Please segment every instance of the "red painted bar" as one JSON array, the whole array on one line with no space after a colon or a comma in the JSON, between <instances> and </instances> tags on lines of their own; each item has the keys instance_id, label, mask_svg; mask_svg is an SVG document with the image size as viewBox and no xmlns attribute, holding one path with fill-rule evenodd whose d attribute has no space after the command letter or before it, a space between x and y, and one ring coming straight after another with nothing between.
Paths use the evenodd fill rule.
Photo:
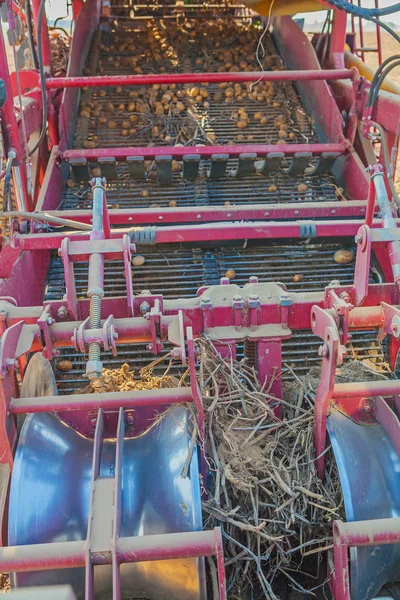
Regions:
<instances>
[{"instance_id":1,"label":"red painted bar","mask_svg":"<svg viewBox=\"0 0 400 600\"><path fill-rule=\"evenodd\" d=\"M308 202L281 204L248 204L244 205L187 207L175 208L163 207L159 208L121 209L108 209L111 224L145 224L161 221L167 223L217 221L234 220L260 220L266 217L272 220L276 219L313 218L344 217L352 217L365 214L366 208L366 201L357 201L313 203ZM46 214L90 224L92 217L92 210L76 210L58 211L46 211Z\"/></svg>"},{"instance_id":2,"label":"red painted bar","mask_svg":"<svg viewBox=\"0 0 400 600\"><path fill-rule=\"evenodd\" d=\"M347 399L367 397L381 396L385 397L400 393L400 380L387 380L383 381L375 381L351 383L336 384L333 393L333 397L335 400L342 399Z\"/></svg>"},{"instance_id":3,"label":"red painted bar","mask_svg":"<svg viewBox=\"0 0 400 600\"><path fill-rule=\"evenodd\" d=\"M340 521L339 533L342 543L349 547L353 547L381 545L400 543L400 518L387 518L381 519L363 521L347 522Z\"/></svg>"},{"instance_id":4,"label":"red painted bar","mask_svg":"<svg viewBox=\"0 0 400 600\"><path fill-rule=\"evenodd\" d=\"M361 307L357 307L353 309L349 312L349 328L354 329L361 329L365 327L369 327L374 328L380 327L383 323L382 310L380 306L372 306L368 307L365 306Z\"/></svg>"},{"instance_id":5,"label":"red painted bar","mask_svg":"<svg viewBox=\"0 0 400 600\"><path fill-rule=\"evenodd\" d=\"M17 414L79 410L92 410L118 408L122 407L127 408L147 407L160 405L188 403L193 401L190 388L171 388L151 390L120 392L88 394L73 394L69 396L49 396L33 398L12 398L9 408L10 413Z\"/></svg>"},{"instance_id":6,"label":"red painted bar","mask_svg":"<svg viewBox=\"0 0 400 600\"><path fill-rule=\"evenodd\" d=\"M84 541L64 542L40 544L4 547L0 548L0 567L6 572L21 572L47 570L62 568L82 567L85 563L85 558Z\"/></svg>"},{"instance_id":7,"label":"red painted bar","mask_svg":"<svg viewBox=\"0 0 400 600\"><path fill-rule=\"evenodd\" d=\"M216 527L214 530L141 536L121 538L117 540L117 554L120 563L160 560L217 555L222 548L220 529ZM21 572L58 569L76 567L81 567L85 565L85 541L13 546L0 548L0 566L4 572ZM111 551L91 554L92 564L112 564Z\"/></svg>"},{"instance_id":8,"label":"red painted bar","mask_svg":"<svg viewBox=\"0 0 400 600\"><path fill-rule=\"evenodd\" d=\"M210 556L216 555L221 543L218 539L218 532L220 536L220 527L213 530L208 530L196 532L192 532L149 535L141 536L120 538L117 543L117 555L121 563L171 559Z\"/></svg>"},{"instance_id":9,"label":"red painted bar","mask_svg":"<svg viewBox=\"0 0 400 600\"><path fill-rule=\"evenodd\" d=\"M222 227L220 223L204 225L172 226L156 228L156 244L175 242L210 241L241 239L301 238L301 222L291 222L226 223ZM84 241L89 240L89 234L85 233L68 232L62 233L17 234L14 237L15 242L23 250L48 250L60 248L62 240L67 237L72 241ZM346 222L336 220L315 222L316 232L316 237L355 236L364 221L359 219ZM127 229L112 229L110 238L115 239L120 238L130 230ZM381 227L381 220L376 220L373 224L377 227Z\"/></svg>"},{"instance_id":10,"label":"red painted bar","mask_svg":"<svg viewBox=\"0 0 400 600\"><path fill-rule=\"evenodd\" d=\"M82 87L127 86L162 84L183 84L209 82L207 83L236 82L277 81L323 80L353 79L356 75L356 69L324 70L316 70L271 71L263 72L259 71L247 72L230 72L166 74L133 75L99 76L90 76L50 78L46 79L46 89L52 89Z\"/></svg>"},{"instance_id":11,"label":"red painted bar","mask_svg":"<svg viewBox=\"0 0 400 600\"><path fill-rule=\"evenodd\" d=\"M62 158L67 161L72 158L86 158L90 160L105 157L113 157L117 159L122 159L128 156L142 156L146 159L153 159L157 156L172 156L174 159L179 160L188 155L198 155L204 158L210 158L214 154L224 154L228 155L232 158L239 157L240 154L252 153L263 156L271 152L282 152L289 155L299 152L311 152L314 156L325 152L335 152L344 153L346 149L345 143L305 144L291 144L285 143L272 145L266 144L250 144L203 146L186 146L136 147L127 147L88 149L68 149L62 152Z\"/></svg>"}]
</instances>

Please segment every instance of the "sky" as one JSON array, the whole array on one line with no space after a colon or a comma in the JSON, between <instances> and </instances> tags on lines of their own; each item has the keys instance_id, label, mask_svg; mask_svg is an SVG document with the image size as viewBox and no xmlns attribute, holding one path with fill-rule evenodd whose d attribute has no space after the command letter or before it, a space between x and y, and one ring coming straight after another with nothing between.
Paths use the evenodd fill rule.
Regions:
<instances>
[{"instance_id":1,"label":"sky","mask_svg":"<svg viewBox=\"0 0 400 600\"><path fill-rule=\"evenodd\" d=\"M316 12L318 13L313 12L311 13L304 13L300 16L305 19L307 23L312 23L315 21L323 21L323 18L321 17L322 13ZM400 11L399 11L381 19L384 21L387 22L395 23L400 29ZM400 0L379 0L379 8L385 8L397 4ZM374 0L361 0L362 7L367 8L373 8L375 5Z\"/></svg>"}]
</instances>

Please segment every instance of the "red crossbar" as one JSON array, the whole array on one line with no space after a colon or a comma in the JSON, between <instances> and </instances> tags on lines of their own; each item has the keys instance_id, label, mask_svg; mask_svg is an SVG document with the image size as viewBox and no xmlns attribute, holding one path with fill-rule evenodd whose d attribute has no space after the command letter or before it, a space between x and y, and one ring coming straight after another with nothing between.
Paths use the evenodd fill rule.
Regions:
<instances>
[{"instance_id":1,"label":"red crossbar","mask_svg":"<svg viewBox=\"0 0 400 600\"><path fill-rule=\"evenodd\" d=\"M223 553L220 527L212 530L129 537L122 537L117 540L117 552L120 563L124 563L208 556L219 556ZM0 567L7 572L21 572L60 569L85 566L85 541L70 541L5 547L0 548ZM103 552L91 555L92 564L111 564L111 553Z\"/></svg>"},{"instance_id":2,"label":"red crossbar","mask_svg":"<svg viewBox=\"0 0 400 600\"><path fill-rule=\"evenodd\" d=\"M9 408L10 413L17 414L78 410L83 410L114 409L122 407L127 408L132 408L194 402L193 400L190 388L185 388L174 388L136 391L100 393L90 394L75 394L67 396L50 396L31 398L12 398Z\"/></svg>"},{"instance_id":3,"label":"red crossbar","mask_svg":"<svg viewBox=\"0 0 400 600\"><path fill-rule=\"evenodd\" d=\"M300 152L310 152L314 155L318 155L324 152L335 152L344 153L346 149L345 143L305 144L291 144L286 143L273 145L261 144L250 144L203 146L189 146L185 147L179 146L145 147L129 147L82 149L71 149L65 150L62 154L63 159L67 161L73 158L86 158L90 160L106 157L113 157L117 159L123 159L129 156L142 156L146 159L154 159L158 156L172 156L173 159L180 160L185 156L190 155L198 155L204 158L210 158L215 154L225 154L232 158L237 158L241 154L251 153L261 157L271 152L282 152L288 155L292 155Z\"/></svg>"},{"instance_id":4,"label":"red crossbar","mask_svg":"<svg viewBox=\"0 0 400 600\"><path fill-rule=\"evenodd\" d=\"M46 79L46 88L51 89L81 87L130 86L161 84L172 84L236 82L277 81L322 80L352 79L358 74L355 68L350 69L330 70L307 70L252 72L194 73L172 74L128 75L102 76L90 76L50 78Z\"/></svg>"}]
</instances>

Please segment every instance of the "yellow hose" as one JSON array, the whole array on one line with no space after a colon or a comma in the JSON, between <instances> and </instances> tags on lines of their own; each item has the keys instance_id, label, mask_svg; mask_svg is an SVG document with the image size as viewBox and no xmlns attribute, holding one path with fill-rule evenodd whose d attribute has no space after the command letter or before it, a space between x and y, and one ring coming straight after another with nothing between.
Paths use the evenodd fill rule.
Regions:
<instances>
[{"instance_id":1,"label":"yellow hose","mask_svg":"<svg viewBox=\"0 0 400 600\"><path fill-rule=\"evenodd\" d=\"M372 81L375 73L375 70L365 64L360 58L353 54L349 50L345 50L344 56L345 58L345 67L350 68L356 66L360 74L365 77L368 81ZM382 84L381 89L395 94L400 95L400 88L386 79Z\"/></svg>"}]
</instances>

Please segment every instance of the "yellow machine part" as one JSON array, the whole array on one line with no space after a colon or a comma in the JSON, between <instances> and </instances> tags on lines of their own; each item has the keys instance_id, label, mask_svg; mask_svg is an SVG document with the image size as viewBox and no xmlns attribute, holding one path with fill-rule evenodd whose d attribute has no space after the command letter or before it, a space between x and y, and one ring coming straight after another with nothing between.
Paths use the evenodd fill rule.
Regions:
<instances>
[{"instance_id":1,"label":"yellow machine part","mask_svg":"<svg viewBox=\"0 0 400 600\"><path fill-rule=\"evenodd\" d=\"M293 15L298 13L307 12L320 11L326 9L319 1L315 0L247 0L242 0L245 5L265 16L269 14L271 7L271 3L273 4L271 12L272 16Z\"/></svg>"},{"instance_id":2,"label":"yellow machine part","mask_svg":"<svg viewBox=\"0 0 400 600\"><path fill-rule=\"evenodd\" d=\"M348 69L354 66L358 68L359 74L365 77L368 81L372 81L373 77L376 71L370 67L363 62L360 58L353 54L347 49L344 54L345 61L345 65ZM387 80L382 83L381 89L395 94L400 95L400 87Z\"/></svg>"}]
</instances>

